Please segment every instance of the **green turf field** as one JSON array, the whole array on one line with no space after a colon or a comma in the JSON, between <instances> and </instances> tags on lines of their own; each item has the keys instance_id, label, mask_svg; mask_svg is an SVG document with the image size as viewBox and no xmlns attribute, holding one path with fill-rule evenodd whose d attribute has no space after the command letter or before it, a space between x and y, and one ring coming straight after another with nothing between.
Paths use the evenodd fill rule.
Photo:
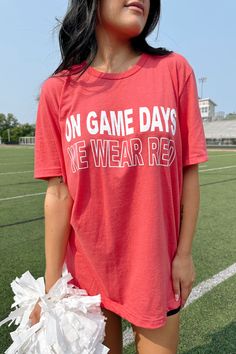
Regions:
<instances>
[{"instance_id":1,"label":"green turf field","mask_svg":"<svg viewBox=\"0 0 236 354\"><path fill-rule=\"evenodd\" d=\"M28 269L36 279L44 275L44 225L43 208L44 194L47 182L33 179L33 147L0 147L0 259L1 263L0 282L1 286L0 297L0 320L6 317L10 311L10 306L13 301L13 294L9 284ZM224 150L215 151L208 149L209 161L199 165L201 190L201 203L197 228L193 245L193 254L196 271L196 279L194 287L232 265L236 262L236 151ZM178 354L199 354L203 353L226 354L236 354L236 274L234 274L201 296L181 311L180 341ZM8 326L9 322L0 328L0 354L4 352L11 342L9 333L16 329L15 325ZM124 348L124 354L135 354L134 342ZM127 330L132 327L127 321L122 319L123 331Z\"/></svg>"}]
</instances>

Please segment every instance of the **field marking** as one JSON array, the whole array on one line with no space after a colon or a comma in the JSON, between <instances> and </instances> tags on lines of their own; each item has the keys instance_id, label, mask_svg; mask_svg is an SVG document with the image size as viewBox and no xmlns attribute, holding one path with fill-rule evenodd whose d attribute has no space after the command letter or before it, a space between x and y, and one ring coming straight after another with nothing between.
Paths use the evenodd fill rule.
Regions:
<instances>
[{"instance_id":1,"label":"field marking","mask_svg":"<svg viewBox=\"0 0 236 354\"><path fill-rule=\"evenodd\" d=\"M20 162L16 163L18 162L12 163L8 163L2 162L4 163L0 162L1 165L14 165L19 164L23 165L28 164L32 164L32 162Z\"/></svg>"},{"instance_id":2,"label":"field marking","mask_svg":"<svg viewBox=\"0 0 236 354\"><path fill-rule=\"evenodd\" d=\"M184 308L195 301L206 293L210 291L216 286L220 284L227 279L235 275L236 273L236 263L232 264L232 265L216 274L210 278L204 281L203 281L193 288L191 292L189 297L186 302Z\"/></svg>"},{"instance_id":3,"label":"field marking","mask_svg":"<svg viewBox=\"0 0 236 354\"><path fill-rule=\"evenodd\" d=\"M4 172L0 173L0 175L10 174L14 174L19 173L17 174L24 173L35 172L32 170L28 171L23 171L9 172Z\"/></svg>"},{"instance_id":4,"label":"field marking","mask_svg":"<svg viewBox=\"0 0 236 354\"><path fill-rule=\"evenodd\" d=\"M208 153L209 152L213 152L211 151L215 152L222 151L226 152L231 151L229 152L233 151L231 152L236 152L236 149L234 148L224 149L220 148L216 149L218 148L214 149L212 147L212 149L207 146Z\"/></svg>"},{"instance_id":5,"label":"field marking","mask_svg":"<svg viewBox=\"0 0 236 354\"><path fill-rule=\"evenodd\" d=\"M232 264L232 265L216 274L210 278L201 282L197 286L193 287L189 296L187 299L185 304L181 311L198 299L202 297L202 296L210 291L215 287L236 274L236 263ZM124 347L128 346L134 342L134 337L133 333L132 328L128 328L123 332L124 346Z\"/></svg>"},{"instance_id":6,"label":"field marking","mask_svg":"<svg viewBox=\"0 0 236 354\"><path fill-rule=\"evenodd\" d=\"M24 149L34 149L34 145L20 144L21 145L17 144L13 144L15 145L9 144L0 144L0 148L9 148Z\"/></svg>"},{"instance_id":7,"label":"field marking","mask_svg":"<svg viewBox=\"0 0 236 354\"><path fill-rule=\"evenodd\" d=\"M236 166L236 165L234 165L230 166L220 167L208 169L201 170L203 169L199 170L199 172L211 171L218 170L219 170L231 168L235 168Z\"/></svg>"},{"instance_id":8,"label":"field marking","mask_svg":"<svg viewBox=\"0 0 236 354\"><path fill-rule=\"evenodd\" d=\"M228 153L224 154L208 154L210 158L211 157L215 157L222 156L226 157L227 155L227 157L230 156L235 156L236 154L236 153L232 154L226 154Z\"/></svg>"},{"instance_id":9,"label":"field marking","mask_svg":"<svg viewBox=\"0 0 236 354\"><path fill-rule=\"evenodd\" d=\"M5 198L1 198L0 201L4 201L13 199L17 199L27 197L39 195L45 194L45 192L41 192L41 193L28 194L22 195L11 197Z\"/></svg>"}]
</instances>

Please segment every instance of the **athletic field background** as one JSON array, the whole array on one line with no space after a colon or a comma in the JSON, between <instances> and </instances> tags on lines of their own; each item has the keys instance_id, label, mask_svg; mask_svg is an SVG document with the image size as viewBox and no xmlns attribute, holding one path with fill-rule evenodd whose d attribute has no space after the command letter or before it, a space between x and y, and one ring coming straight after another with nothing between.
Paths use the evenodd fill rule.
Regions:
<instances>
[{"instance_id":1,"label":"athletic field background","mask_svg":"<svg viewBox=\"0 0 236 354\"><path fill-rule=\"evenodd\" d=\"M193 244L193 257L196 270L196 279L189 299L194 295L190 303L181 310L180 341L178 354L199 354L203 353L226 354L236 354L236 150L218 150L208 149L209 161L205 163L199 164L199 171L201 190L201 198L198 222ZM44 273L44 227L43 204L47 181L33 179L33 146L0 146L0 260L1 264L0 273L0 320L6 317L13 309L9 308L13 302L13 294L10 284L15 278L20 276L28 269L35 278L42 277ZM136 354L130 324L122 318L122 323L124 334L124 354ZM8 327L9 321L0 328L0 354L4 353L11 343L10 333L17 328L14 324Z\"/></svg>"}]
</instances>

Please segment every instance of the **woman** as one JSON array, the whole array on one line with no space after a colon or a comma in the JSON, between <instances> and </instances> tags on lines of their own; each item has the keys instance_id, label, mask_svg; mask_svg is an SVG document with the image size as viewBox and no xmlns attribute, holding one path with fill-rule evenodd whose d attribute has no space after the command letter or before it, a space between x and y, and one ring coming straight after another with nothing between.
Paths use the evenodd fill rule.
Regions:
<instances>
[{"instance_id":1,"label":"woman","mask_svg":"<svg viewBox=\"0 0 236 354\"><path fill-rule=\"evenodd\" d=\"M37 116L35 142L35 178L48 180L45 202L45 245L46 263L45 278L47 291L61 275L62 266L65 259L74 284L87 290L90 295L101 294L103 312L107 318L105 344L112 354L122 354L122 337L121 316L130 322L134 331L137 354L176 354L179 338L180 311L190 293L195 277L195 273L191 250L199 205L198 163L208 161L204 132L198 104L196 81L192 67L182 55L162 48L155 49L149 46L145 39L157 25L160 17L160 1L148 0L97 0L91 1L73 0L70 5L60 28L61 65L42 85ZM33 323L38 321L40 310L37 305L31 317Z\"/></svg>"}]
</instances>

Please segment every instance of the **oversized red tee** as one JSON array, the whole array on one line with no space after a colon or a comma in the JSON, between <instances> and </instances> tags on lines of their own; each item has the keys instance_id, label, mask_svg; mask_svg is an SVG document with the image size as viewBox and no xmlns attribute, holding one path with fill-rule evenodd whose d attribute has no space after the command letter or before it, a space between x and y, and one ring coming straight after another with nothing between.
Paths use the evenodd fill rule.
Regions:
<instances>
[{"instance_id":1,"label":"oversized red tee","mask_svg":"<svg viewBox=\"0 0 236 354\"><path fill-rule=\"evenodd\" d=\"M150 328L162 327L166 322L168 311L173 310L180 306L181 299L176 303L172 282L171 264L176 252L180 228L180 204L183 180L183 167L208 161L207 149L202 120L198 103L198 96L195 75L192 67L185 57L178 53L174 52L167 56L160 56L143 53L135 65L125 71L118 73L104 73L90 66L78 80L58 76L47 78L42 85L36 121L34 178L39 179L62 175L74 201L70 220L71 228L65 262L74 279L71 283L87 290L89 295L101 294L101 306L114 312L135 325Z\"/></svg>"}]
</instances>

